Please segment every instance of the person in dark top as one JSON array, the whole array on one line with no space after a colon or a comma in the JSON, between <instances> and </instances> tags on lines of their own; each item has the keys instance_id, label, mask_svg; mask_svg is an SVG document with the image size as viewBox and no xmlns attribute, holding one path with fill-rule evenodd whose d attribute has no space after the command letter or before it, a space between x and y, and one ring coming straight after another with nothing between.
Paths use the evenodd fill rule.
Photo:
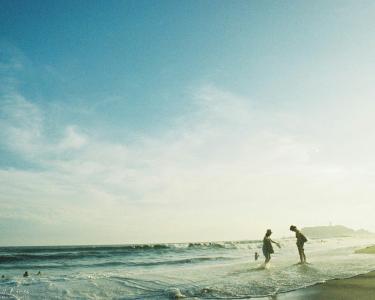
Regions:
<instances>
[{"instance_id":1,"label":"person in dark top","mask_svg":"<svg viewBox=\"0 0 375 300\"><path fill-rule=\"evenodd\" d=\"M266 233L263 240L263 245L262 250L265 257L265 264L266 264L270 261L271 257L271 254L274 253L272 243L275 243L279 248L280 246L280 244L272 240L270 237L272 233L271 229L267 229Z\"/></svg>"},{"instance_id":2,"label":"person in dark top","mask_svg":"<svg viewBox=\"0 0 375 300\"><path fill-rule=\"evenodd\" d=\"M25 271L25 274L24 272L23 277L28 277L29 275L27 271Z\"/></svg>"},{"instance_id":3,"label":"person in dark top","mask_svg":"<svg viewBox=\"0 0 375 300\"><path fill-rule=\"evenodd\" d=\"M298 230L296 226L292 225L291 224L290 229L291 231L295 232L296 236L297 242L296 242L300 258L300 263L302 264L306 263L306 257L304 251L304 243L307 242L307 238Z\"/></svg>"}]
</instances>

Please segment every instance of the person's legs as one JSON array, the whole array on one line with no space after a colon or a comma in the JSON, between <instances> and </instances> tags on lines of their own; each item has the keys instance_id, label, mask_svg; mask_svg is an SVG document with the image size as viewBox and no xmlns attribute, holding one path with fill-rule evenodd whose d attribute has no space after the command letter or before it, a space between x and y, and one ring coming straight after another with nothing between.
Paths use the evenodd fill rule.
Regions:
<instances>
[{"instance_id":1,"label":"person's legs","mask_svg":"<svg viewBox=\"0 0 375 300\"><path fill-rule=\"evenodd\" d=\"M300 261L301 263L305 263L306 261L306 257L304 251L303 245L299 246L297 246L298 248L299 255L300 257Z\"/></svg>"},{"instance_id":2,"label":"person's legs","mask_svg":"<svg viewBox=\"0 0 375 300\"><path fill-rule=\"evenodd\" d=\"M303 263L304 262L303 257L303 249L299 246L297 246L300 259L300 262Z\"/></svg>"},{"instance_id":3,"label":"person's legs","mask_svg":"<svg viewBox=\"0 0 375 300\"><path fill-rule=\"evenodd\" d=\"M265 264L266 264L270 261L271 257L270 253L265 253Z\"/></svg>"}]
</instances>

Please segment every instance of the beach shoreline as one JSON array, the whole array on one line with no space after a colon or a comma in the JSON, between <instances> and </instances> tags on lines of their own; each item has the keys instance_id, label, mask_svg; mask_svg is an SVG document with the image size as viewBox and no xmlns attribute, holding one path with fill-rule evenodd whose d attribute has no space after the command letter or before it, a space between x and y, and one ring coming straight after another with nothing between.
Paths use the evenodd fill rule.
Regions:
<instances>
[{"instance_id":1,"label":"beach shoreline","mask_svg":"<svg viewBox=\"0 0 375 300\"><path fill-rule=\"evenodd\" d=\"M329 280L325 282L319 283L303 288L266 297L269 299L286 300L322 300L326 299L335 300L350 300L354 299L359 300L370 300L375 299L375 270L347 278ZM375 254L375 245L364 248L354 251L358 254Z\"/></svg>"},{"instance_id":2,"label":"beach shoreline","mask_svg":"<svg viewBox=\"0 0 375 300\"><path fill-rule=\"evenodd\" d=\"M277 294L273 296L269 296L268 299L287 300L318 300L329 299L333 300L337 299L344 300L350 300L354 299L359 300L368 300L375 299L375 270L367 273L358 275L350 278L336 279L329 280L323 283L318 283L314 285L304 288L284 293Z\"/></svg>"},{"instance_id":3,"label":"beach shoreline","mask_svg":"<svg viewBox=\"0 0 375 300\"><path fill-rule=\"evenodd\" d=\"M341 239L331 239L326 241L323 250L321 240L311 240L308 246L309 253L312 258L311 264L303 265L296 263L295 239L283 240L283 251L277 251L269 269L260 268L263 260L255 261L253 254L259 251L259 241L209 243L167 244L128 246L98 246L19 248L1 248L0 255L2 262L1 285L3 298L39 299L42 293L48 298L62 298L66 299L89 298L108 299L122 297L126 299L261 299L308 299L375 299L375 272L366 273L375 269L375 248L367 245L375 244L375 240Z\"/></svg>"}]
</instances>

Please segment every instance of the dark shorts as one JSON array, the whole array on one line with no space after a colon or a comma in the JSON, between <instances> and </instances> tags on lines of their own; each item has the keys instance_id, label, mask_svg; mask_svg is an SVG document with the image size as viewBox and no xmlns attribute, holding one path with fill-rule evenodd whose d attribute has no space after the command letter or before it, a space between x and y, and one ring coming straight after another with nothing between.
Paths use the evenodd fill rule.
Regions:
<instances>
[{"instance_id":1,"label":"dark shorts","mask_svg":"<svg viewBox=\"0 0 375 300\"><path fill-rule=\"evenodd\" d=\"M304 244L297 244L297 248L300 250L304 250Z\"/></svg>"},{"instance_id":2,"label":"dark shorts","mask_svg":"<svg viewBox=\"0 0 375 300\"><path fill-rule=\"evenodd\" d=\"M269 257L270 259L271 253L270 252L265 250L266 249L262 249L264 257L268 259Z\"/></svg>"}]
</instances>

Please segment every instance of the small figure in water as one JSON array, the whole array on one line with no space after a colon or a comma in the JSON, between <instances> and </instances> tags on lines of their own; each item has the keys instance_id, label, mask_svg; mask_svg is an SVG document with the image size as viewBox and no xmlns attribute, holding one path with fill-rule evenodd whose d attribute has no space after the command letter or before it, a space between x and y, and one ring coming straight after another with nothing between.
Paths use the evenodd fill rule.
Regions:
<instances>
[{"instance_id":1,"label":"small figure in water","mask_svg":"<svg viewBox=\"0 0 375 300\"><path fill-rule=\"evenodd\" d=\"M37 275L40 276L41 275L41 271L38 271Z\"/></svg>"},{"instance_id":2,"label":"small figure in water","mask_svg":"<svg viewBox=\"0 0 375 300\"><path fill-rule=\"evenodd\" d=\"M259 256L258 252L255 252L254 258L256 262L258 260Z\"/></svg>"},{"instance_id":3,"label":"small figure in water","mask_svg":"<svg viewBox=\"0 0 375 300\"><path fill-rule=\"evenodd\" d=\"M24 275L23 273L23 277L28 277L29 276L28 271L25 271Z\"/></svg>"},{"instance_id":4,"label":"small figure in water","mask_svg":"<svg viewBox=\"0 0 375 300\"><path fill-rule=\"evenodd\" d=\"M270 237L272 233L271 229L267 229L266 233L263 240L263 245L262 250L265 257L265 264L266 264L270 261L271 257L271 254L274 253L272 243L275 243L280 249L280 244L272 240Z\"/></svg>"},{"instance_id":5,"label":"small figure in water","mask_svg":"<svg viewBox=\"0 0 375 300\"><path fill-rule=\"evenodd\" d=\"M1 278L4 279L5 277L5 275L2 275Z\"/></svg>"},{"instance_id":6,"label":"small figure in water","mask_svg":"<svg viewBox=\"0 0 375 300\"><path fill-rule=\"evenodd\" d=\"M302 264L306 263L306 257L304 251L304 243L307 242L307 238L298 230L296 226L292 225L290 227L290 231L291 231L295 232L297 241L296 243L298 250L300 258L300 263Z\"/></svg>"}]
</instances>

